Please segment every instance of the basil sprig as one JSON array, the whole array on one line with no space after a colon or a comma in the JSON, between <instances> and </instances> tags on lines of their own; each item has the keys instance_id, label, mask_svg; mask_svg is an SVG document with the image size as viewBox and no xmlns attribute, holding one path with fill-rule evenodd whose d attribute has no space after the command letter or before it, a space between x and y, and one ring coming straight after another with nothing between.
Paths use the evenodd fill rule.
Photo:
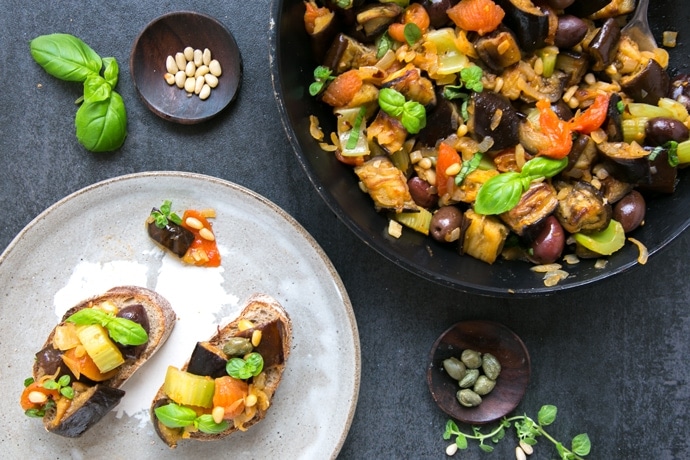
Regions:
<instances>
[{"instance_id":1,"label":"basil sprig","mask_svg":"<svg viewBox=\"0 0 690 460\"><path fill-rule=\"evenodd\" d=\"M78 325L87 325L98 324L108 330L110 336L114 341L126 346L136 346L146 343L148 339L148 335L145 330L140 324L128 319L115 316L94 308L85 308L75 313L65 320Z\"/></svg>"},{"instance_id":2,"label":"basil sprig","mask_svg":"<svg viewBox=\"0 0 690 460\"><path fill-rule=\"evenodd\" d=\"M399 119L407 131L411 134L416 134L426 126L426 111L423 105L415 101L407 101L403 94L391 88L384 88L379 91L378 103L381 109L389 115Z\"/></svg>"},{"instance_id":3,"label":"basil sprig","mask_svg":"<svg viewBox=\"0 0 690 460\"><path fill-rule=\"evenodd\" d=\"M123 100L119 94L113 90L118 81L119 67L115 58L110 57L102 58L80 39L69 34L56 33L37 37L30 42L30 51L33 58L48 73L58 79L83 83L85 95L76 102L82 103L75 116L76 134L78 140L88 150L94 152L104 152L118 149L124 142L126 135L127 116Z\"/></svg>"},{"instance_id":4,"label":"basil sprig","mask_svg":"<svg viewBox=\"0 0 690 460\"><path fill-rule=\"evenodd\" d=\"M218 434L228 429L229 423L224 420L220 423L216 423L211 414L204 414L197 416L196 410L173 403L170 403L166 405L157 407L154 412L159 421L164 425L170 428L182 428L193 425L201 432L209 434Z\"/></svg>"},{"instance_id":5,"label":"basil sprig","mask_svg":"<svg viewBox=\"0 0 690 460\"><path fill-rule=\"evenodd\" d=\"M172 212L171 207L172 204L170 200L165 200L159 209L154 208L151 212L151 216L153 217L156 227L161 228L161 229L166 227L170 221L178 225L182 225L182 220L176 212Z\"/></svg>"},{"instance_id":6,"label":"basil sprig","mask_svg":"<svg viewBox=\"0 0 690 460\"><path fill-rule=\"evenodd\" d=\"M483 184L478 193L475 203L474 209L478 214L487 215L501 214L514 208L519 202L523 192L527 190L532 182L539 179L553 177L564 169L568 163L568 158L558 160L546 157L536 157L524 164L521 172L506 172L493 177Z\"/></svg>"},{"instance_id":7,"label":"basil sprig","mask_svg":"<svg viewBox=\"0 0 690 460\"><path fill-rule=\"evenodd\" d=\"M243 380L246 380L252 377L257 376L262 372L264 364L263 357L258 352L251 352L243 359L238 357L228 360L226 367L226 371L231 377Z\"/></svg>"}]
</instances>

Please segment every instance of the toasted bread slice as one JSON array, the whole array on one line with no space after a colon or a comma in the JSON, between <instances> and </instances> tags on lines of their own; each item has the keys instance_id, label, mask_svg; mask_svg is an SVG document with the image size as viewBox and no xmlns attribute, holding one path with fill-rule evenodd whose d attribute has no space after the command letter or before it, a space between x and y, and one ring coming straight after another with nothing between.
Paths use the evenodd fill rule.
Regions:
<instances>
[{"instance_id":1,"label":"toasted bread slice","mask_svg":"<svg viewBox=\"0 0 690 460\"><path fill-rule=\"evenodd\" d=\"M251 338L255 331L263 331L263 340L254 350L262 355L265 363L263 371L265 382L262 390L268 399L268 407L256 409L249 419L230 422L229 427L220 433L211 434L200 431L166 427L156 416L155 409L172 402L161 386L151 405L151 418L157 433L162 440L173 449L181 439L195 439L201 441L214 441L225 437L239 430L244 431L257 423L265 417L281 380L291 348L292 326L289 316L277 300L265 294L254 294L248 299L244 308L236 319L218 330L216 334L207 341L198 343L190 360L181 368L184 371L213 378L225 375L225 364L229 358L223 351L223 347L229 339L236 337ZM248 329L244 329L243 324L249 321L254 325ZM198 358L198 351L210 358Z\"/></svg>"},{"instance_id":2,"label":"toasted bread slice","mask_svg":"<svg viewBox=\"0 0 690 460\"><path fill-rule=\"evenodd\" d=\"M67 437L78 437L96 423L119 403L125 392L119 389L167 340L175 325L176 315L168 301L158 293L142 287L134 286L121 286L113 288L102 294L86 299L67 311L58 326L65 324L67 318L79 311L107 302L116 306L119 311L126 307L143 306L148 324L148 341L136 347L131 346L124 354L124 360L107 380L96 382L82 376L78 382L71 373L74 396L71 401L62 401L47 407L43 419L46 430ZM33 367L33 377L36 382L48 376L55 376L56 369L42 366L59 366L62 375L67 367L62 360L62 352L54 348L53 343L57 326L51 332L39 354L49 353L52 358L37 359Z\"/></svg>"}]
</instances>

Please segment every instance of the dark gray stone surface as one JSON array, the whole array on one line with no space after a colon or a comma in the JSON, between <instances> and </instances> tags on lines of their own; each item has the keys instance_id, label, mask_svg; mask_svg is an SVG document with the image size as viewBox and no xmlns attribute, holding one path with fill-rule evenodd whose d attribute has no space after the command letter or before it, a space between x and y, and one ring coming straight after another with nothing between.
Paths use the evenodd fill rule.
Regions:
<instances>
[{"instance_id":1,"label":"dark gray stone surface","mask_svg":"<svg viewBox=\"0 0 690 460\"><path fill-rule=\"evenodd\" d=\"M690 255L690 234L686 233L643 266L598 285L563 294L529 300L495 299L463 294L417 278L384 259L350 233L328 209L308 181L289 146L279 116L271 84L269 54L270 1L179 1L57 2L0 0L0 204L0 249L4 249L16 234L45 208L74 191L98 181L123 174L151 170L185 170L216 176L243 185L269 198L297 219L319 242L341 275L354 306L361 338L362 366L360 398L352 425L340 458L443 458L447 443L442 438L446 417L435 406L426 387L425 370L429 348L440 333L455 322L464 319L491 319L505 324L523 339L532 357L532 380L517 413L535 414L543 403L559 406L558 418L548 431L565 442L578 433L587 432L592 440L592 459L678 459L690 457L687 429L690 403L690 308L686 258ZM146 23L165 12L190 9L217 17L234 33L245 61L241 92L233 106L214 120L198 126L181 126L161 120L148 111L138 99L129 75L128 60L133 40ZM79 85L57 81L33 62L27 44L33 36L62 31L79 36L102 56L115 56L121 65L119 89L129 113L129 136L122 150L112 154L93 154L84 150L74 138L74 101L82 94ZM483 454L474 443L460 458L512 458L515 440L512 430L492 454ZM543 438L532 458L556 458L555 448Z\"/></svg>"}]
</instances>

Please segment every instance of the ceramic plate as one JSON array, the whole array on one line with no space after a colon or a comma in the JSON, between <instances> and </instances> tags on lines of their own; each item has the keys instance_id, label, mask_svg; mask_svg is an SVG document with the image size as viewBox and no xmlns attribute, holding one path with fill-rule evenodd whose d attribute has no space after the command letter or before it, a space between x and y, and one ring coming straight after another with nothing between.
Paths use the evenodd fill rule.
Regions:
<instances>
[{"instance_id":1,"label":"ceramic plate","mask_svg":"<svg viewBox=\"0 0 690 460\"><path fill-rule=\"evenodd\" d=\"M359 392L360 356L358 332L350 301L337 273L317 243L294 219L268 200L240 186L216 178L188 173L157 172L126 175L95 184L64 198L34 219L12 242L0 257L0 349L6 363L0 372L4 396L0 401L0 450L9 458L159 458L257 458L333 458L338 454L350 426ZM30 376L33 358L64 311L79 300L124 283L138 285L156 290L170 300L179 317L168 343L122 387L127 393L119 406L80 438L66 439L46 432L40 420L25 417L18 403L24 379ZM250 430L213 443L184 442L172 451L157 437L148 418L148 404L163 381L167 365L184 365L196 341L205 339L239 313L242 304L252 293L267 293L282 303L294 322L293 347L282 382L266 419ZM161 250L147 236L144 223L151 209L170 199L174 210L214 208L218 215L212 221L223 259L220 269L183 266L177 257Z\"/></svg>"}]
</instances>

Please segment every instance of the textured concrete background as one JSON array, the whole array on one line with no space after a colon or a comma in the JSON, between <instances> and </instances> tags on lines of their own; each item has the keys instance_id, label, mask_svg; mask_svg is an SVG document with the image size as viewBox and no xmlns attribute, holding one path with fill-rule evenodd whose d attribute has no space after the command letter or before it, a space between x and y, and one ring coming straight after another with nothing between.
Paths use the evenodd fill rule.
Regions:
<instances>
[{"instance_id":1,"label":"textured concrete background","mask_svg":"<svg viewBox=\"0 0 690 460\"><path fill-rule=\"evenodd\" d=\"M61 198L89 184L122 174L150 170L185 170L216 176L246 186L269 198L295 217L320 243L342 277L356 312L361 340L362 366L360 398L352 426L341 452L341 458L445 458L442 435L447 418L435 406L426 387L425 370L429 348L439 334L455 322L464 319L491 319L507 325L523 339L533 359L532 380L517 413L535 414L543 403L559 406L558 418L549 431L563 442L584 431L592 438L592 459L690 458L687 426L690 421L690 315L687 259L690 254L690 234L686 233L646 265L601 284L573 292L532 300L493 299L463 294L433 284L401 270L362 243L341 224L315 192L292 153L281 124L271 84L269 58L270 0L236 1L177 1L59 2L0 0L0 193L0 250L36 215ZM200 11L218 18L234 33L244 58L244 74L240 96L224 114L205 124L187 127L168 123L151 114L138 99L129 76L128 59L133 40L146 23L163 13L187 9ZM78 85L56 81L33 62L27 44L34 36L55 32L71 33L83 39L102 56L115 56L121 65L119 87L129 114L129 136L123 148L114 154L94 154L84 151L74 138L74 102L82 93ZM512 431L491 454L483 454L474 443L460 458L512 458L515 441ZM556 450L543 439L532 458L556 458ZM684 17L654 9L663 20L678 24L688 21L687 7ZM222 447L231 453L231 444Z\"/></svg>"}]
</instances>

